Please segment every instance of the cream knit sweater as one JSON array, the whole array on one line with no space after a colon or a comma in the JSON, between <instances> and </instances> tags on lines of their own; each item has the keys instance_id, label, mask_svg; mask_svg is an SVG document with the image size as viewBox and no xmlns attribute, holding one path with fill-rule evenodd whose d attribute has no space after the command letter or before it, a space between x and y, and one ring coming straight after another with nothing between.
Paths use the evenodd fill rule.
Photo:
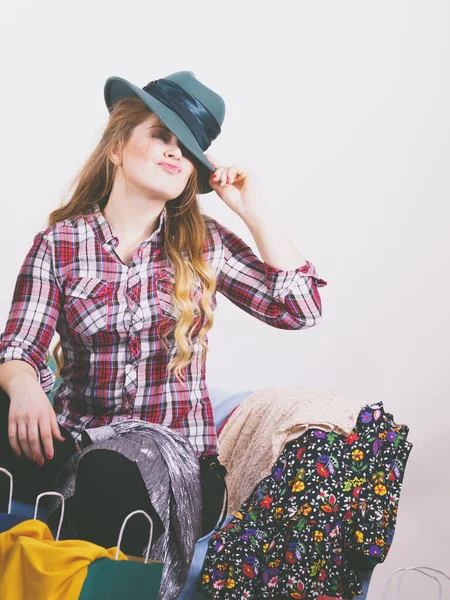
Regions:
<instances>
[{"instance_id":1,"label":"cream knit sweater","mask_svg":"<svg viewBox=\"0 0 450 600\"><path fill-rule=\"evenodd\" d=\"M307 429L316 428L348 435L355 426L359 411L370 402L338 395L331 390L297 387L265 387L248 396L244 401L233 413L224 427L218 439L220 461L228 471L226 478L229 497L228 514L235 514L252 493L258 484L271 473L272 468L287 443L303 434Z\"/></svg>"}]
</instances>

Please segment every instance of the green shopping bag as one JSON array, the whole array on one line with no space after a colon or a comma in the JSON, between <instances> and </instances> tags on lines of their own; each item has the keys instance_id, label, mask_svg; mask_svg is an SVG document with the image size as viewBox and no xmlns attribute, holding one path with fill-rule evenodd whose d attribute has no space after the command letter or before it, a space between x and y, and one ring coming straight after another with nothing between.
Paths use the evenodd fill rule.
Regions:
<instances>
[{"instance_id":1,"label":"green shopping bag","mask_svg":"<svg viewBox=\"0 0 450 600\"><path fill-rule=\"evenodd\" d=\"M152 542L153 524L151 517L144 510L138 510L129 514L125 519L119 534L117 549L115 559L104 558L94 561L88 568L88 573L84 581L79 600L127 600L157 600L159 595L163 568L163 563L159 561L152 561L148 559ZM145 560L139 557L127 555L128 560L117 560L124 530L128 519L139 513L145 515L150 524L150 536Z\"/></svg>"}]
</instances>

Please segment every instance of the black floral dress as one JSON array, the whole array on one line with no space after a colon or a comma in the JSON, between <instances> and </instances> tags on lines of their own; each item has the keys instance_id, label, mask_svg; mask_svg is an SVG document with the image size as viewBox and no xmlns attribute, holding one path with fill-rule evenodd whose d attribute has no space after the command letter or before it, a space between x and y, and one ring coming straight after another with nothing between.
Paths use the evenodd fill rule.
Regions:
<instances>
[{"instance_id":1,"label":"black floral dress","mask_svg":"<svg viewBox=\"0 0 450 600\"><path fill-rule=\"evenodd\" d=\"M333 432L311 429L287 444L273 467L270 475L260 482L248 500L243 504L230 523L214 533L210 540L201 575L200 590L206 597L237 600L270 598L308 600L322 594L349 600L363 593L355 570L369 570L385 559L392 543L403 476L412 445L407 439L409 427L395 424L392 415L384 411L382 401L362 408L352 433L346 437Z\"/></svg>"}]
</instances>

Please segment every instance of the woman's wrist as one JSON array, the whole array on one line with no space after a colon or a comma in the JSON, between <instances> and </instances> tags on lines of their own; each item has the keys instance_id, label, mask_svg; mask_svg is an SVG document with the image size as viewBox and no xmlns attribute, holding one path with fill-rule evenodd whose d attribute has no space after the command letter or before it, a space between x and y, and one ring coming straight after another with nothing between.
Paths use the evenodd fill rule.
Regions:
<instances>
[{"instance_id":1,"label":"woman's wrist","mask_svg":"<svg viewBox=\"0 0 450 600\"><path fill-rule=\"evenodd\" d=\"M37 386L41 391L42 389L39 382L36 377L36 375L29 372L24 371L24 372L15 374L10 377L2 383L2 389L11 397L12 394L15 394L26 387L28 388L30 387Z\"/></svg>"}]
</instances>

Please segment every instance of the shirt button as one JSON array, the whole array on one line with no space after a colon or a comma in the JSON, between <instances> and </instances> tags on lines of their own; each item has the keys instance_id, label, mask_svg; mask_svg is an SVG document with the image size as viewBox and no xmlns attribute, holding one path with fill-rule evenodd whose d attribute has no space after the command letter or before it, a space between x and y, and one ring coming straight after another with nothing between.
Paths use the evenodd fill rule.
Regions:
<instances>
[{"instance_id":1,"label":"shirt button","mask_svg":"<svg viewBox=\"0 0 450 600\"><path fill-rule=\"evenodd\" d=\"M128 374L134 369L133 365L129 364L127 364L125 369L127 374Z\"/></svg>"}]
</instances>

